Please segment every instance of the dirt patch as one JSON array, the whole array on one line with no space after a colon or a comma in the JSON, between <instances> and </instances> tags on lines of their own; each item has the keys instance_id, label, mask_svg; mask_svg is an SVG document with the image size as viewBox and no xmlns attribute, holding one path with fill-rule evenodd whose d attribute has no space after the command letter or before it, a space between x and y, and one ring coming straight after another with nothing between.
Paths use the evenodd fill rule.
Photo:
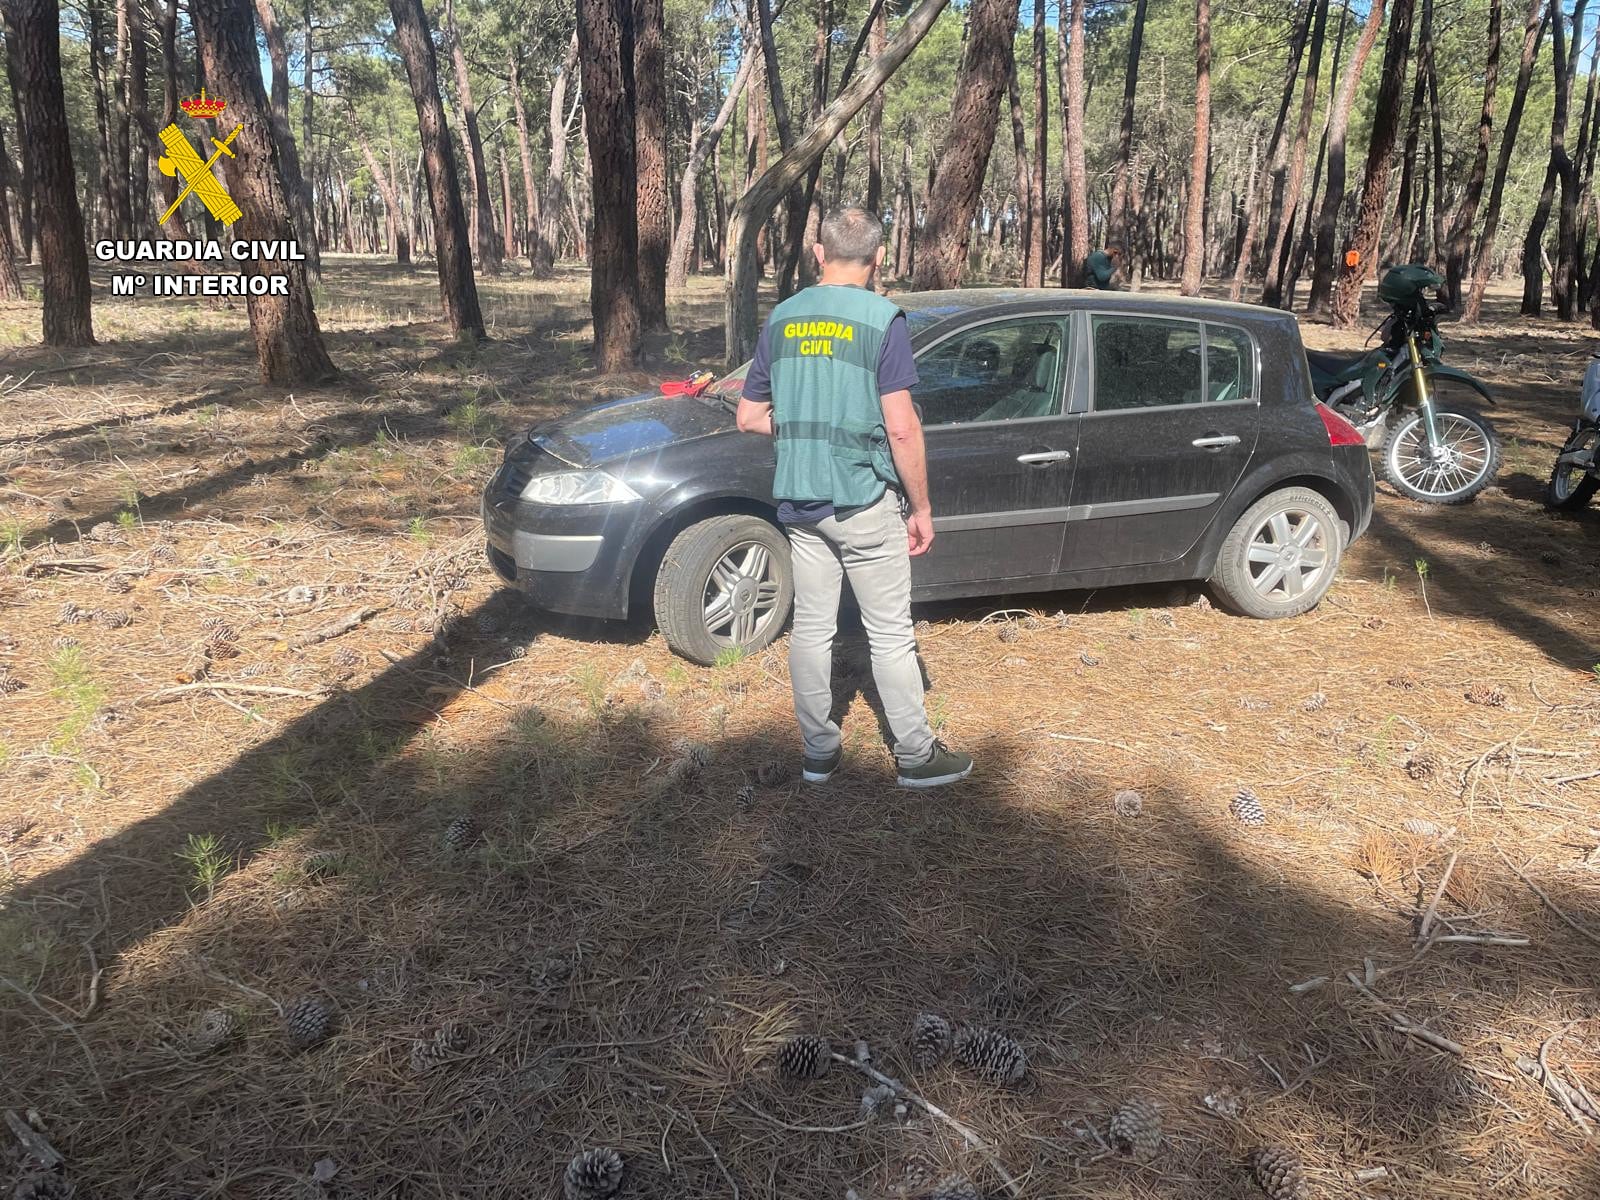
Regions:
<instances>
[{"instance_id":1,"label":"dirt patch","mask_svg":"<svg viewBox=\"0 0 1600 1200\"><path fill-rule=\"evenodd\" d=\"M240 309L102 305L103 345L67 356L10 350L0 436L6 552L0 608L0 1036L7 1051L0 1106L32 1110L85 1194L111 1197L552 1196L579 1149L611 1145L626 1159L626 1196L888 1196L914 1170L963 1173L1004 1195L991 1161L913 1103L861 1115L867 1076L842 1064L811 1084L780 1079L774 1053L789 1035L815 1031L847 1058L865 1040L876 1065L976 1132L1027 1196L1246 1196L1248 1152L1272 1143L1297 1153L1318 1196L1556 1196L1600 1192L1579 1085L1599 1095L1600 644L1592 617L1600 581L1600 514L1550 518L1535 497L1572 411L1588 347L1575 331L1503 318L1451 335L1450 360L1483 373L1505 403L1492 416L1513 442L1500 484L1464 509L1428 509L1383 493L1375 526L1317 612L1281 625L1244 622L1152 590L929 606L918 613L940 732L980 758L969 786L923 799L894 790L858 648L847 644L836 673L850 701L846 766L826 790L800 787L782 648L710 671L676 661L647 627L555 622L498 593L482 559L475 504L503 439L541 418L646 381L595 378L586 363L585 278L487 284L493 342L470 354L447 349L428 276L336 258L321 298L341 384L286 396L255 383ZM915 1071L908 1032L921 1011L1013 1036L1028 1056L1023 1084L997 1088L951 1061ZM681 375L716 352L716 288L707 281L673 315L686 334L656 342L648 376ZM1164 1139L1148 1164L1105 1152L1111 1114L1133 1096L1160 1102ZM281 1015L309 996L333 1012L327 1039L294 1050ZM0 328L32 326L34 306L0 308ZM1541 1053L1576 1117L1536 1081ZM1307 340L1327 348L1360 340L1308 327Z\"/></svg>"}]
</instances>

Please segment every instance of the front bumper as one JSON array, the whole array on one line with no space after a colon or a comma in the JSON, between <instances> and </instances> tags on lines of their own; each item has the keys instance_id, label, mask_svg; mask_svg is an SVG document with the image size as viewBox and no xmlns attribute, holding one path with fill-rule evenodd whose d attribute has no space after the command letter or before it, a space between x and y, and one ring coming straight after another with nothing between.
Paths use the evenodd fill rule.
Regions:
<instances>
[{"instance_id":1,"label":"front bumper","mask_svg":"<svg viewBox=\"0 0 1600 1200\"><path fill-rule=\"evenodd\" d=\"M492 482L482 501L482 514L490 563L502 580L520 589L538 608L570 615L620 619L628 617L631 574L652 518L641 503L563 507L529 505L498 491Z\"/></svg>"}]
</instances>

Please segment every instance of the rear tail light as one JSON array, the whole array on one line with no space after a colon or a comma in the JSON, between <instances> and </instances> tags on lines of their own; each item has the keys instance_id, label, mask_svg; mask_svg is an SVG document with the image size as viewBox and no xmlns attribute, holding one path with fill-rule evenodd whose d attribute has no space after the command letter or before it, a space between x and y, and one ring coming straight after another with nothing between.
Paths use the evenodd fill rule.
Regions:
<instances>
[{"instance_id":1,"label":"rear tail light","mask_svg":"<svg viewBox=\"0 0 1600 1200\"><path fill-rule=\"evenodd\" d=\"M1315 408L1327 431L1331 446L1365 446L1365 438L1354 425L1321 402L1316 402Z\"/></svg>"}]
</instances>

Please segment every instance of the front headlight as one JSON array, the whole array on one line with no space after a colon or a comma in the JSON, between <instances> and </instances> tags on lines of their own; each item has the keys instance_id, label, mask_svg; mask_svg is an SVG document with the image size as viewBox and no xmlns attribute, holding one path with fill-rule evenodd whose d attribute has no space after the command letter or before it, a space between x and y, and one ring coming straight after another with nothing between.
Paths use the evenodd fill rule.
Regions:
<instances>
[{"instance_id":1,"label":"front headlight","mask_svg":"<svg viewBox=\"0 0 1600 1200\"><path fill-rule=\"evenodd\" d=\"M520 495L522 502L547 505L579 505L630 502L640 500L639 495L625 483L602 471L589 470L563 472L535 476L525 485Z\"/></svg>"}]
</instances>

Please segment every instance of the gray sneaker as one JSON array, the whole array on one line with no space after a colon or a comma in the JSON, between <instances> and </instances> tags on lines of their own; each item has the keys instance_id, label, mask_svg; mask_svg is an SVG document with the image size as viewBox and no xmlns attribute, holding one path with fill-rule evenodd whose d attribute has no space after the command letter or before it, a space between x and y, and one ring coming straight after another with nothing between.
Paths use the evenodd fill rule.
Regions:
<instances>
[{"instance_id":1,"label":"gray sneaker","mask_svg":"<svg viewBox=\"0 0 1600 1200\"><path fill-rule=\"evenodd\" d=\"M940 786L958 781L968 776L973 768L973 759L968 755L952 751L941 742L936 740L929 758L924 763L910 767L900 767L897 782L903 787L926 789Z\"/></svg>"},{"instance_id":2,"label":"gray sneaker","mask_svg":"<svg viewBox=\"0 0 1600 1200\"><path fill-rule=\"evenodd\" d=\"M805 782L815 783L826 782L842 762L843 752L841 747L826 758L803 757L802 777Z\"/></svg>"}]
</instances>

